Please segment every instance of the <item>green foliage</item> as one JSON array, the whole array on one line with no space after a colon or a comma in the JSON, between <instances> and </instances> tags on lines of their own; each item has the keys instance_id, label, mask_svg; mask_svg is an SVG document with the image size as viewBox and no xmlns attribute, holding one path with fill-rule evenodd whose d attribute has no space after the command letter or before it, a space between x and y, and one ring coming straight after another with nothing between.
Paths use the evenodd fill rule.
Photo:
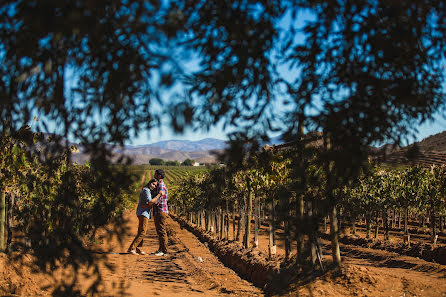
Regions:
<instances>
[{"instance_id":1,"label":"green foliage","mask_svg":"<svg viewBox=\"0 0 446 297\"><path fill-rule=\"evenodd\" d=\"M164 160L157 158L153 158L149 160L149 164L152 165L163 165L165 164Z\"/></svg>"},{"instance_id":2,"label":"green foliage","mask_svg":"<svg viewBox=\"0 0 446 297\"><path fill-rule=\"evenodd\" d=\"M124 170L117 168L97 167L93 164L78 165L69 163L69 151L52 158L41 159L41 153L38 149L34 151L30 150L30 146L23 141L27 138L32 143L42 139L40 134L32 133L25 127L12 137L5 132L0 139L2 152L0 165L1 169L0 181L2 186L2 191L6 189L17 196L14 214L20 228L31 241L31 246L36 249L42 249L60 247L59 252L64 248L79 248L84 237L94 233L96 229L110 222L112 218L117 217L128 203L130 193L130 188L133 178ZM56 259L59 254L53 254Z\"/></svg>"},{"instance_id":3,"label":"green foliage","mask_svg":"<svg viewBox=\"0 0 446 297\"><path fill-rule=\"evenodd\" d=\"M345 187L344 199L341 203L342 207L351 213L360 214L383 211L390 208L403 209L411 209L414 213L422 214L427 210L434 210L438 212L444 212L446 208L445 198L446 194L444 187L446 180L446 167L442 166L434 166L430 169L415 166L402 171L398 170L375 167L370 171L361 175L357 182L351 187Z\"/></svg>"},{"instance_id":4,"label":"green foliage","mask_svg":"<svg viewBox=\"0 0 446 297\"><path fill-rule=\"evenodd\" d=\"M164 165L169 166L179 166L180 164L180 162L176 160L172 161L168 161L164 162ZM155 164L150 164L153 165L157 165Z\"/></svg>"},{"instance_id":5,"label":"green foliage","mask_svg":"<svg viewBox=\"0 0 446 297\"><path fill-rule=\"evenodd\" d=\"M196 161L189 159L184 160L181 164L181 165L186 166L192 166L195 162Z\"/></svg>"}]
</instances>

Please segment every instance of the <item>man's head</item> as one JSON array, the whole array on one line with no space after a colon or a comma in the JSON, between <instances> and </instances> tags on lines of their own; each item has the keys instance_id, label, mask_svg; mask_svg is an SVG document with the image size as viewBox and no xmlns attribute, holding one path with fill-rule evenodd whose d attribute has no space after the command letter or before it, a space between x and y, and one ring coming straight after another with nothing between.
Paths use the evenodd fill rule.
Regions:
<instances>
[{"instance_id":1,"label":"man's head","mask_svg":"<svg viewBox=\"0 0 446 297\"><path fill-rule=\"evenodd\" d=\"M155 172L155 173L154 177L159 180L162 179L164 179L165 175L165 174L164 170L160 169L157 169Z\"/></svg>"}]
</instances>

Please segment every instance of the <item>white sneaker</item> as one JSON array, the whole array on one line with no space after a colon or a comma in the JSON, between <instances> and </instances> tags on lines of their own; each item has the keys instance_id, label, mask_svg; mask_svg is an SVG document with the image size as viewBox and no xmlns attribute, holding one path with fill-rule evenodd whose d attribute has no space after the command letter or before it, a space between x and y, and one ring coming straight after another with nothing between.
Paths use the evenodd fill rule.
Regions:
<instances>
[{"instance_id":1,"label":"white sneaker","mask_svg":"<svg viewBox=\"0 0 446 297\"><path fill-rule=\"evenodd\" d=\"M137 255L137 252L134 250L129 250L128 253L130 254Z\"/></svg>"},{"instance_id":2,"label":"white sneaker","mask_svg":"<svg viewBox=\"0 0 446 297\"><path fill-rule=\"evenodd\" d=\"M161 251L159 251L155 252L155 255L158 256L164 256L165 254L165 253Z\"/></svg>"}]
</instances>

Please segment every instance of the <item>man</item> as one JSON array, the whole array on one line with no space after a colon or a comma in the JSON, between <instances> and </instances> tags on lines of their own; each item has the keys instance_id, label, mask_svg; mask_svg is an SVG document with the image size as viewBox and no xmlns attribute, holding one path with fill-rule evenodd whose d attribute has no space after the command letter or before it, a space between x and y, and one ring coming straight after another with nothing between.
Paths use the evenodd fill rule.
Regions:
<instances>
[{"instance_id":1,"label":"man","mask_svg":"<svg viewBox=\"0 0 446 297\"><path fill-rule=\"evenodd\" d=\"M157 169L155 172L154 178L158 180L158 184L153 194L154 194L155 198L151 201L153 204L153 213L156 232L157 232L159 241L159 248L154 254L158 256L162 256L167 254L167 246L168 242L167 231L168 207L167 203L168 197L168 192L163 180L165 176L165 172L161 169ZM158 195L159 192L162 195Z\"/></svg>"},{"instance_id":2,"label":"man","mask_svg":"<svg viewBox=\"0 0 446 297\"><path fill-rule=\"evenodd\" d=\"M145 185L140 194L138 204L136 211L136 214L138 218L138 231L136 236L130 246L127 252L134 255L139 254L143 255L146 253L139 249L143 246L143 239L147 229L148 229L148 221L151 216L152 206L151 202L152 200L151 191L155 190L159 182L155 179L152 179ZM162 196L163 192L162 191L157 194Z\"/></svg>"}]
</instances>

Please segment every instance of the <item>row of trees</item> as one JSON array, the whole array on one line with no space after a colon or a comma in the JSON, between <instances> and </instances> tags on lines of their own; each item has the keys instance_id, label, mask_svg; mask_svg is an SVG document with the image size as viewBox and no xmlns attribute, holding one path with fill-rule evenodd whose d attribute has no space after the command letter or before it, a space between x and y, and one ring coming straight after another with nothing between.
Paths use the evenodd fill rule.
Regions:
<instances>
[{"instance_id":1,"label":"row of trees","mask_svg":"<svg viewBox=\"0 0 446 297\"><path fill-rule=\"evenodd\" d=\"M86 248L82 243L86 236L94 236L95 231L109 222L112 217L116 218L131 200L130 186L134 178L125 174L124 169L110 168L98 159L81 166L71 162L69 157L70 151L61 154L51 153L50 148L58 143L55 139L45 138L43 134L31 132L28 126L15 133L11 133L7 130L3 130L0 139L2 152L0 158L0 190L1 194L0 213L0 247L2 252L11 248L12 226L24 233L25 239L23 248L31 247L35 250L47 250L44 254L51 255L53 262L60 258L64 249L76 253Z\"/></svg>"},{"instance_id":2,"label":"row of trees","mask_svg":"<svg viewBox=\"0 0 446 297\"><path fill-rule=\"evenodd\" d=\"M229 220L233 222L233 240L242 240L245 247L258 246L258 231L262 223L268 224L270 232L269 246L270 256L275 253L275 230L277 226L283 227L285 232L285 255L290 258L293 241L297 246L297 262L303 263L309 260L314 264L322 265L322 256L318 240L320 229L326 222L326 218L330 218L333 260L340 265L338 236L339 220L354 227L358 219L365 218L369 237L371 224L375 223L376 229L380 218L385 228L385 239L389 238L388 216L397 212L405 215L404 231L408 232L408 215L429 216L432 233L435 237L438 224L443 228L446 211L446 167L433 167L429 169L418 167L395 169L366 164L355 179L330 187L329 165L323 163L321 148L298 146L284 150L265 149L242 161L243 166L229 166L225 168L218 168L203 174L189 177L172 190L170 199L176 212L207 230L215 230L221 238L229 239ZM251 223L254 219L254 238L251 242Z\"/></svg>"},{"instance_id":3,"label":"row of trees","mask_svg":"<svg viewBox=\"0 0 446 297\"><path fill-rule=\"evenodd\" d=\"M402 169L381 168L375 167L366 174L362 175L353 185L344 189L342 204L343 210L350 215L350 219L354 233L355 227L355 222L360 216L365 218L367 237L370 237L371 223L375 223L375 238L379 227L379 220L383 223L385 240L389 240L389 221L394 228L398 216L398 226L403 221L404 234L409 235L409 221L410 215L420 217L423 227L425 222L429 222L431 236L435 240L437 233L437 228L444 232L444 217L446 213L446 167L434 166L427 168L417 166Z\"/></svg>"},{"instance_id":4,"label":"row of trees","mask_svg":"<svg viewBox=\"0 0 446 297\"><path fill-rule=\"evenodd\" d=\"M178 166L190 166L194 165L195 161L190 159L187 159L182 162L175 160L164 161L163 159L157 158L153 158L149 160L149 164L151 165L155 165Z\"/></svg>"}]
</instances>

